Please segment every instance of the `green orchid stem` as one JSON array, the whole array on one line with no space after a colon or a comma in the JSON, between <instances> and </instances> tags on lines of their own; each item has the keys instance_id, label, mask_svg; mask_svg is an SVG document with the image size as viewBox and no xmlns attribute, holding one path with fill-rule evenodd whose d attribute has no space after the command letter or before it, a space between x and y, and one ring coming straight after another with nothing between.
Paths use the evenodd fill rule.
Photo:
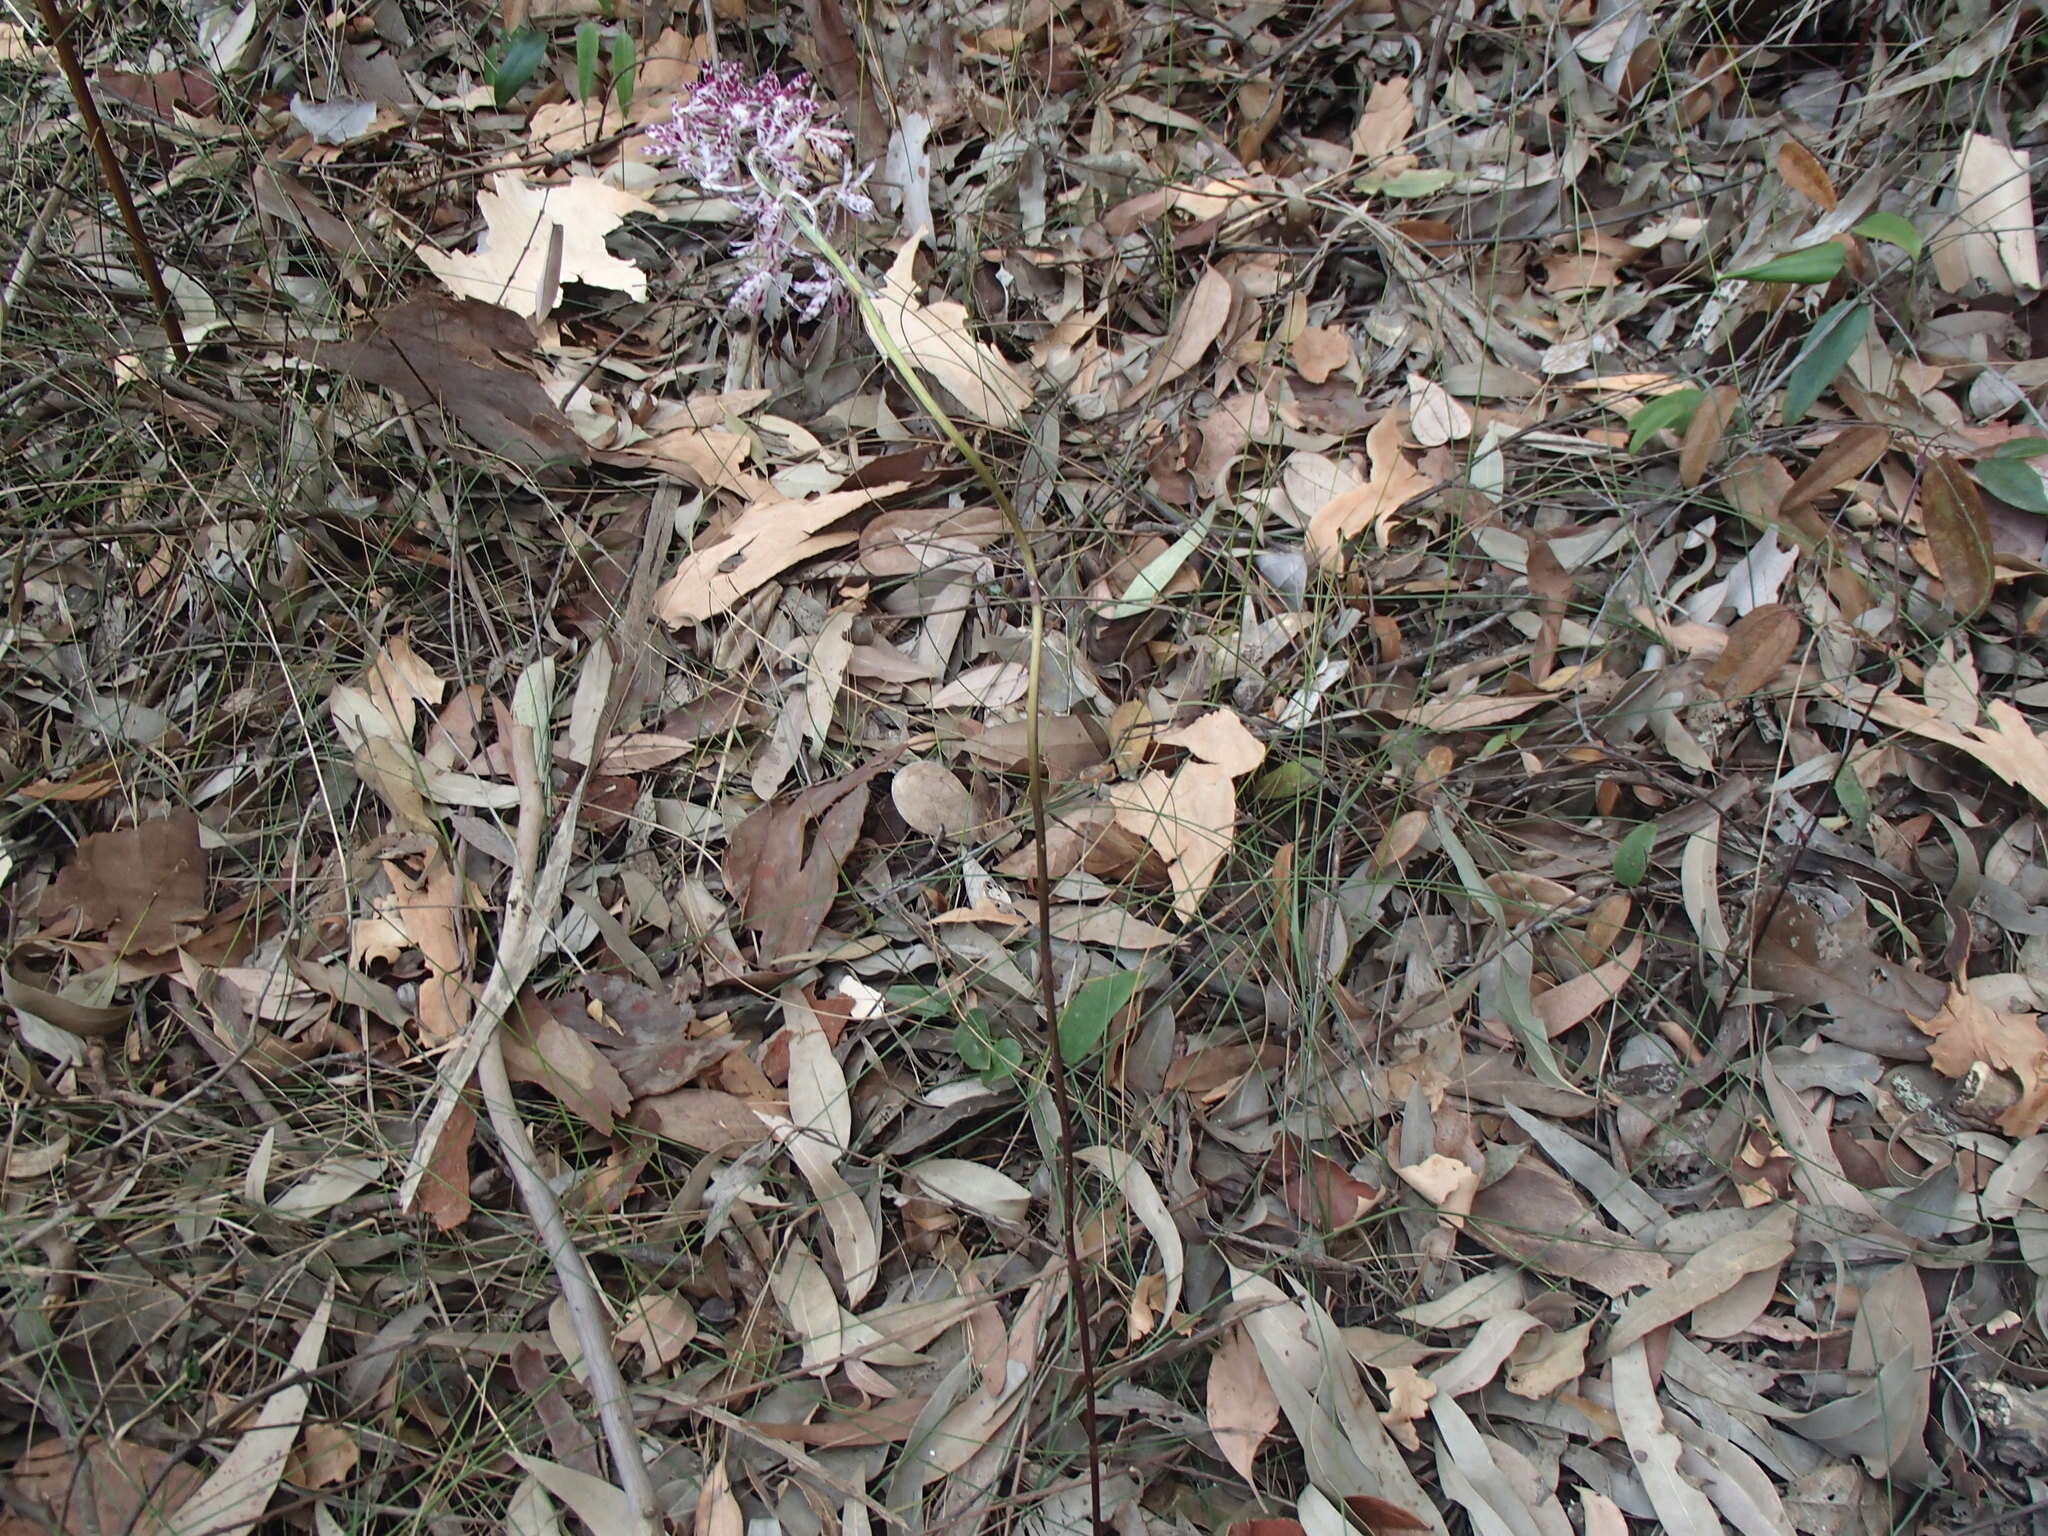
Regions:
<instances>
[{"instance_id":1,"label":"green orchid stem","mask_svg":"<svg viewBox=\"0 0 2048 1536\"><path fill-rule=\"evenodd\" d=\"M1046 600L1029 530L997 475L940 404L891 335L881 311L858 272L795 199L783 199L795 223L837 275L860 310L869 335L904 385L959 453L996 504L1017 545L1026 585L1029 631L1026 713L1027 798L1034 839L1040 999L1059 1138L1063 1241L1070 1288L1073 1293L1081 1362L1079 1389L1087 1455L1093 1531L1103 1531L1101 1452L1095 1407L1097 1371L1092 1336L1093 1308L1087 1272L1081 1261L1078 1230L1078 1180L1072 1099L1060 1032L1053 963L1045 775L1040 736Z\"/></svg>"}]
</instances>

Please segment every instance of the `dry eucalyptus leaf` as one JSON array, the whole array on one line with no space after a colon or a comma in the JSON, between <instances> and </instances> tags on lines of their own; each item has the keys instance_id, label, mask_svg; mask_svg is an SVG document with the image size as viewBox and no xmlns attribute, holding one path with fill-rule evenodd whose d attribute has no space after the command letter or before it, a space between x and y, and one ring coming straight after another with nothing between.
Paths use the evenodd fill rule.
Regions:
<instances>
[{"instance_id":1,"label":"dry eucalyptus leaf","mask_svg":"<svg viewBox=\"0 0 2048 1536\"><path fill-rule=\"evenodd\" d=\"M654 204L594 176L572 176L564 183L541 185L528 182L521 173L508 171L495 174L489 188L478 194L478 208L486 226L474 253L446 252L426 242L415 247L416 255L456 296L503 308L538 322L560 299L562 283L574 280L643 299L647 296L647 276L635 265L609 254L604 237L631 213L655 214Z\"/></svg>"},{"instance_id":2,"label":"dry eucalyptus leaf","mask_svg":"<svg viewBox=\"0 0 2048 1536\"><path fill-rule=\"evenodd\" d=\"M887 343L902 352L916 368L934 377L967 413L980 422L1005 427L1019 425L1035 396L1017 368L998 352L975 339L968 328L966 307L952 300L926 304L919 295L915 278L915 260L923 235L915 233L900 249L873 304ZM863 320L872 328L877 320L863 307Z\"/></svg>"},{"instance_id":3,"label":"dry eucalyptus leaf","mask_svg":"<svg viewBox=\"0 0 2048 1536\"><path fill-rule=\"evenodd\" d=\"M74 857L43 895L39 916L52 925L73 924L76 932L105 933L113 944L128 953L159 954L198 935L198 924L209 915L206 859L201 847L198 817L183 808L160 818L116 831L91 834L80 841Z\"/></svg>"},{"instance_id":4,"label":"dry eucalyptus leaf","mask_svg":"<svg viewBox=\"0 0 2048 1536\"><path fill-rule=\"evenodd\" d=\"M655 614L671 627L701 623L727 611L753 591L788 568L858 537L853 531L824 531L844 517L906 488L902 481L796 500L776 500L749 507L722 534L693 550L655 596Z\"/></svg>"}]
</instances>

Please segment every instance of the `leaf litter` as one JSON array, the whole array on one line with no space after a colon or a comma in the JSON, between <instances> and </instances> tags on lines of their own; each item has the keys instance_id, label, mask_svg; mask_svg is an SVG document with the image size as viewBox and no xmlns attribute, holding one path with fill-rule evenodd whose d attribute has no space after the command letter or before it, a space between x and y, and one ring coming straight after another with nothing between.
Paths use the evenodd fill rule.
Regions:
<instances>
[{"instance_id":1,"label":"leaf litter","mask_svg":"<svg viewBox=\"0 0 2048 1536\"><path fill-rule=\"evenodd\" d=\"M1143 1533L2018 1530L2041 1500L2048 1259L2047 483L2034 196L2040 18L2032 8L1595 6L861 10L821 0L781 16L720 3L667 29L581 8L512 6L478 26L397 4L313 30L209 11L182 66L123 32L79 39L193 350L175 359L125 233L70 181L77 135L48 38L0 25L21 150L4 329L17 552L6 627L8 1208L10 1531L334 1529L478 1519L518 1530L1089 1530ZM643 131L738 79L786 112L779 193Z\"/></svg>"}]
</instances>

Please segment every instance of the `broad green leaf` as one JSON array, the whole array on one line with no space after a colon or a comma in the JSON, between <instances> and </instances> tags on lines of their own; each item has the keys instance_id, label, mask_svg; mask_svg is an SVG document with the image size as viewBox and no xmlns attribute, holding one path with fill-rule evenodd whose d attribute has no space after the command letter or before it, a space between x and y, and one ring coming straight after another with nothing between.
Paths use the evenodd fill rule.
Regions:
<instances>
[{"instance_id":1,"label":"broad green leaf","mask_svg":"<svg viewBox=\"0 0 2048 1536\"><path fill-rule=\"evenodd\" d=\"M1782 424L1791 426L1803 419L1821 393L1833 383L1869 328L1870 307L1857 301L1846 301L1834 307L1817 322L1801 355L1789 372L1785 388Z\"/></svg>"},{"instance_id":2,"label":"broad green leaf","mask_svg":"<svg viewBox=\"0 0 2048 1536\"><path fill-rule=\"evenodd\" d=\"M618 105L622 114L630 109L636 86L637 74L637 52L635 43L630 33L620 32L611 37L610 64Z\"/></svg>"},{"instance_id":3,"label":"broad green leaf","mask_svg":"<svg viewBox=\"0 0 2048 1536\"><path fill-rule=\"evenodd\" d=\"M576 37L577 96L578 102L590 100L596 91L597 73L601 37L595 23L586 21L579 26Z\"/></svg>"},{"instance_id":4,"label":"broad green leaf","mask_svg":"<svg viewBox=\"0 0 2048 1536\"><path fill-rule=\"evenodd\" d=\"M2002 500L2022 510L2035 513L2048 513L2048 490L2039 471L2022 459L2009 457L1986 457L1976 462L1975 477L1984 488Z\"/></svg>"},{"instance_id":5,"label":"broad green leaf","mask_svg":"<svg viewBox=\"0 0 2048 1536\"><path fill-rule=\"evenodd\" d=\"M2048 454L2048 438L2030 436L2008 440L1980 456L2002 459L2029 459Z\"/></svg>"},{"instance_id":6,"label":"broad green leaf","mask_svg":"<svg viewBox=\"0 0 2048 1536\"><path fill-rule=\"evenodd\" d=\"M1639 454L1660 430L1683 430L1705 396L1699 387L1687 387L1656 397L1629 418L1631 452Z\"/></svg>"},{"instance_id":7,"label":"broad green leaf","mask_svg":"<svg viewBox=\"0 0 2048 1536\"><path fill-rule=\"evenodd\" d=\"M1878 211L1870 214L1854 227L1854 232L1864 238L1890 244L1906 251L1909 256L1917 260L1924 248L1923 238L1915 226L1902 216L1891 212Z\"/></svg>"},{"instance_id":8,"label":"broad green leaf","mask_svg":"<svg viewBox=\"0 0 2048 1536\"><path fill-rule=\"evenodd\" d=\"M547 40L540 32L526 29L509 35L503 42L495 62L488 66L488 75L495 105L502 110L533 77L547 54Z\"/></svg>"},{"instance_id":9,"label":"broad green leaf","mask_svg":"<svg viewBox=\"0 0 2048 1536\"><path fill-rule=\"evenodd\" d=\"M1626 889L1636 889L1647 878L1651 851L1659 829L1654 822L1643 822L1634 827L1614 850L1613 871L1616 883Z\"/></svg>"},{"instance_id":10,"label":"broad green leaf","mask_svg":"<svg viewBox=\"0 0 2048 1536\"><path fill-rule=\"evenodd\" d=\"M1847 247L1833 241L1793 251L1757 266L1723 274L1723 281L1743 280L1804 284L1822 284L1832 281L1842 270L1847 258Z\"/></svg>"},{"instance_id":11,"label":"broad green leaf","mask_svg":"<svg viewBox=\"0 0 2048 1536\"><path fill-rule=\"evenodd\" d=\"M1296 799L1314 790L1325 780L1314 767L1298 758L1286 758L1275 763L1258 778L1251 791L1252 798L1261 801Z\"/></svg>"},{"instance_id":12,"label":"broad green leaf","mask_svg":"<svg viewBox=\"0 0 2048 1536\"><path fill-rule=\"evenodd\" d=\"M962 1021L954 1029L953 1042L955 1052L969 1069L978 1073L987 1069L991 1062L990 1043L972 1022Z\"/></svg>"},{"instance_id":13,"label":"broad green leaf","mask_svg":"<svg viewBox=\"0 0 2048 1536\"><path fill-rule=\"evenodd\" d=\"M916 984L892 985L884 990L884 996L888 1005L917 1017L927 1019L945 1016L951 1012L952 1006L948 995L940 989Z\"/></svg>"},{"instance_id":14,"label":"broad green leaf","mask_svg":"<svg viewBox=\"0 0 2048 1536\"><path fill-rule=\"evenodd\" d=\"M1369 195L1375 193L1389 198L1408 199L1432 196L1441 191L1456 177L1451 170L1410 168L1385 175L1369 174L1358 183L1358 192Z\"/></svg>"},{"instance_id":15,"label":"broad green leaf","mask_svg":"<svg viewBox=\"0 0 2048 1536\"><path fill-rule=\"evenodd\" d=\"M1120 971L1091 981L1078 990L1062 1011L1058 1026L1060 1047L1064 1060L1070 1065L1082 1061L1099 1049L1111 1023L1133 998L1142 979L1140 972Z\"/></svg>"},{"instance_id":16,"label":"broad green leaf","mask_svg":"<svg viewBox=\"0 0 2048 1536\"><path fill-rule=\"evenodd\" d=\"M1833 786L1839 805L1860 833L1868 827L1872 806L1868 792L1845 760L1835 776Z\"/></svg>"}]
</instances>

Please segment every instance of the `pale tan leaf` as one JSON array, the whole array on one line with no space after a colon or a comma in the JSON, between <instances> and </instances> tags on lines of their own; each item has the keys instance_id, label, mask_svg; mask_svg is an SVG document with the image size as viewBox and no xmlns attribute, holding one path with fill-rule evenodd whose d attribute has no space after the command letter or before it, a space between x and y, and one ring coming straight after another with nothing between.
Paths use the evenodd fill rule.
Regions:
<instances>
[{"instance_id":1,"label":"pale tan leaf","mask_svg":"<svg viewBox=\"0 0 2048 1536\"><path fill-rule=\"evenodd\" d=\"M906 488L899 482L797 500L780 500L755 504L739 516L723 535L693 550L655 596L655 614L671 627L699 623L727 611L748 594L793 565L858 537L854 531L821 531L855 511Z\"/></svg>"},{"instance_id":2,"label":"pale tan leaf","mask_svg":"<svg viewBox=\"0 0 2048 1536\"><path fill-rule=\"evenodd\" d=\"M1425 448L1438 447L1468 437L1473 429L1473 419L1469 411L1451 396L1443 385L1418 374L1409 374L1407 382L1409 398L1410 433L1416 443Z\"/></svg>"},{"instance_id":3,"label":"pale tan leaf","mask_svg":"<svg viewBox=\"0 0 2048 1536\"><path fill-rule=\"evenodd\" d=\"M1210 266L1177 312L1171 335L1160 349L1143 379L1126 392L1121 404L1126 411L1164 385L1186 373L1207 353L1227 322L1236 293L1228 276Z\"/></svg>"},{"instance_id":4,"label":"pale tan leaf","mask_svg":"<svg viewBox=\"0 0 2048 1536\"><path fill-rule=\"evenodd\" d=\"M1463 1160L1436 1152L1417 1164L1395 1166L1394 1173L1432 1203L1447 1224L1454 1229L1461 1228L1479 1188L1479 1175Z\"/></svg>"},{"instance_id":5,"label":"pale tan leaf","mask_svg":"<svg viewBox=\"0 0 2048 1536\"><path fill-rule=\"evenodd\" d=\"M1023 1221L1032 1198L1029 1189L997 1171L967 1160L935 1157L912 1165L906 1172L929 1195L999 1221L1014 1223Z\"/></svg>"},{"instance_id":6,"label":"pale tan leaf","mask_svg":"<svg viewBox=\"0 0 2048 1536\"><path fill-rule=\"evenodd\" d=\"M843 1315L824 1267L800 1244L791 1241L769 1278L770 1289L801 1348L802 1370L819 1374L827 1373L844 1358Z\"/></svg>"},{"instance_id":7,"label":"pale tan leaf","mask_svg":"<svg viewBox=\"0 0 2048 1536\"><path fill-rule=\"evenodd\" d=\"M773 484L743 467L756 439L745 434L716 427L685 425L656 432L643 439L611 450L607 459L643 463L706 490L727 490L749 502L776 499Z\"/></svg>"},{"instance_id":8,"label":"pale tan leaf","mask_svg":"<svg viewBox=\"0 0 2048 1536\"><path fill-rule=\"evenodd\" d=\"M1527 1297L1527 1284L1520 1270L1505 1266L1473 1275L1439 1297L1404 1308L1396 1316L1422 1329L1443 1330L1460 1328L1484 1321L1488 1318L1521 1309Z\"/></svg>"},{"instance_id":9,"label":"pale tan leaf","mask_svg":"<svg viewBox=\"0 0 2048 1536\"><path fill-rule=\"evenodd\" d=\"M1645 949L1645 939L1639 934L1621 954L1534 997L1534 1009L1548 1036L1555 1038L1588 1019L1600 1009L1616 999L1633 975Z\"/></svg>"},{"instance_id":10,"label":"pale tan leaf","mask_svg":"<svg viewBox=\"0 0 2048 1536\"><path fill-rule=\"evenodd\" d=\"M1873 720L1964 751L2006 782L2026 791L2044 806L2048 806L2048 743L2036 736L2019 711L2007 700L1996 700L1985 706L1989 724L1955 727L1926 705L1904 697L1892 689L1877 692L1868 705ZM1865 691L1857 690L1859 703Z\"/></svg>"},{"instance_id":11,"label":"pale tan leaf","mask_svg":"<svg viewBox=\"0 0 2048 1536\"><path fill-rule=\"evenodd\" d=\"M1981 1064L2012 1075L2019 1085L2019 1100L2000 1114L1997 1124L2013 1137L2030 1137L2048 1125L2048 1038L2036 1014L1995 1008L1966 983L1952 985L1943 1007L1929 1018L1911 1017L1917 1028L1933 1040L1928 1057L1936 1069L1952 1079L1964 1077Z\"/></svg>"},{"instance_id":12,"label":"pale tan leaf","mask_svg":"<svg viewBox=\"0 0 2048 1536\"><path fill-rule=\"evenodd\" d=\"M364 679L363 690L392 724L393 734L410 740L416 717L416 706L421 703L439 705L447 685L412 647L408 635L401 633L385 640Z\"/></svg>"},{"instance_id":13,"label":"pale tan leaf","mask_svg":"<svg viewBox=\"0 0 2048 1536\"><path fill-rule=\"evenodd\" d=\"M1133 1214L1150 1235L1160 1255L1165 1281L1165 1294L1159 1310L1170 1318L1180 1299L1184 1269L1184 1246L1170 1211L1149 1174L1134 1156L1124 1150L1103 1146L1080 1149L1074 1156L1116 1184Z\"/></svg>"},{"instance_id":14,"label":"pale tan leaf","mask_svg":"<svg viewBox=\"0 0 2048 1536\"><path fill-rule=\"evenodd\" d=\"M1528 1312L1508 1312L1487 1319L1459 1354L1433 1368L1429 1378L1436 1389L1453 1397L1463 1396L1480 1390L1491 1383L1524 1337L1544 1325Z\"/></svg>"},{"instance_id":15,"label":"pale tan leaf","mask_svg":"<svg viewBox=\"0 0 2048 1536\"><path fill-rule=\"evenodd\" d=\"M1434 1381L1423 1375L1416 1365L1403 1363L1394 1365L1382 1372L1389 1407L1380 1413L1380 1418L1390 1434L1408 1451L1419 1451L1423 1446L1414 1425L1429 1415L1429 1403L1441 1389Z\"/></svg>"},{"instance_id":16,"label":"pale tan leaf","mask_svg":"<svg viewBox=\"0 0 2048 1536\"><path fill-rule=\"evenodd\" d=\"M801 987L792 984L783 988L779 996L788 1043L788 1084L790 1119L799 1133L815 1140L835 1156L843 1156L852 1141L852 1107L845 1076L814 1007Z\"/></svg>"},{"instance_id":17,"label":"pale tan leaf","mask_svg":"<svg viewBox=\"0 0 2048 1536\"><path fill-rule=\"evenodd\" d=\"M1617 1504L1606 1495L1582 1487L1579 1491L1583 1536L1630 1536L1627 1519Z\"/></svg>"},{"instance_id":18,"label":"pale tan leaf","mask_svg":"<svg viewBox=\"0 0 2048 1536\"><path fill-rule=\"evenodd\" d=\"M1383 530L1383 526L1409 500L1433 490L1436 482L1416 468L1401 449L1407 412L1392 410L1384 412L1367 434L1367 456L1371 471L1364 485L1338 493L1312 513L1305 532L1305 547L1313 563L1322 570L1341 570L1343 541L1369 529Z\"/></svg>"},{"instance_id":19,"label":"pale tan leaf","mask_svg":"<svg viewBox=\"0 0 2048 1536\"><path fill-rule=\"evenodd\" d=\"M1975 281L1996 294L2011 295L2021 288L2039 290L2041 282L2027 151L2013 149L1982 133L1966 132L1956 159L1954 214L1931 237L1929 249L1937 277L1945 290L1959 294L1970 291Z\"/></svg>"},{"instance_id":20,"label":"pale tan leaf","mask_svg":"<svg viewBox=\"0 0 2048 1536\"><path fill-rule=\"evenodd\" d=\"M1705 953L1714 960L1727 956L1731 939L1720 901L1720 841L1721 819L1716 815L1707 825L1689 836L1681 858L1681 891L1684 908Z\"/></svg>"},{"instance_id":21,"label":"pale tan leaf","mask_svg":"<svg viewBox=\"0 0 2048 1536\"><path fill-rule=\"evenodd\" d=\"M529 1475L521 1481L508 1504L505 1517L505 1536L562 1536L561 1525L551 1500L539 1480Z\"/></svg>"},{"instance_id":22,"label":"pale tan leaf","mask_svg":"<svg viewBox=\"0 0 2048 1536\"><path fill-rule=\"evenodd\" d=\"M805 671L805 711L803 721L804 736L816 745L823 746L828 739L839 694L845 678L852 651L851 630L855 615L851 608L843 608L830 616L813 640Z\"/></svg>"},{"instance_id":23,"label":"pale tan leaf","mask_svg":"<svg viewBox=\"0 0 2048 1536\"><path fill-rule=\"evenodd\" d=\"M1114 904L1056 906L1051 910L1052 932L1056 939L1141 951L1173 947L1181 943L1181 936L1145 920Z\"/></svg>"},{"instance_id":24,"label":"pale tan leaf","mask_svg":"<svg viewBox=\"0 0 2048 1536\"><path fill-rule=\"evenodd\" d=\"M1741 1232L1693 1254L1678 1271L1629 1304L1614 1324L1607 1343L1608 1351L1621 1350L1728 1291L1743 1277L1754 1272L1778 1269L1793 1250L1790 1210L1785 1208L1785 1218Z\"/></svg>"},{"instance_id":25,"label":"pale tan leaf","mask_svg":"<svg viewBox=\"0 0 2048 1536\"><path fill-rule=\"evenodd\" d=\"M535 185L516 172L499 172L477 200L485 228L474 253L444 252L427 242L414 247L422 262L458 297L476 299L539 321L559 299L562 281L577 281L644 299L648 293L646 275L636 264L610 254L604 237L631 213L655 214L653 204L591 175L573 176L561 184ZM559 239L560 256L556 282L546 282L551 245Z\"/></svg>"},{"instance_id":26,"label":"pale tan leaf","mask_svg":"<svg viewBox=\"0 0 2048 1536\"><path fill-rule=\"evenodd\" d=\"M1266 746L1245 727L1239 715L1234 710L1218 709L1204 714L1188 724L1156 733L1153 739L1162 744L1184 747L1198 759L1222 768L1233 778L1240 777L1259 766L1265 759Z\"/></svg>"},{"instance_id":27,"label":"pale tan leaf","mask_svg":"<svg viewBox=\"0 0 2048 1536\"><path fill-rule=\"evenodd\" d=\"M575 1514L593 1532L617 1532L621 1536L654 1536L651 1524L634 1513L623 1492L603 1479L559 1463L538 1458L514 1450L512 1454L524 1470Z\"/></svg>"},{"instance_id":28,"label":"pale tan leaf","mask_svg":"<svg viewBox=\"0 0 2048 1536\"><path fill-rule=\"evenodd\" d=\"M858 1306L871 1289L878 1272L880 1250L878 1234L865 1206L837 1170L838 1154L816 1135L800 1132L787 1121L765 1115L811 1187L832 1240L849 1306Z\"/></svg>"},{"instance_id":29,"label":"pale tan leaf","mask_svg":"<svg viewBox=\"0 0 2048 1536\"><path fill-rule=\"evenodd\" d=\"M1031 389L1008 359L971 336L965 306L950 300L927 305L918 294L914 264L923 235L915 232L898 252L870 314L864 305L863 320L872 329L878 315L887 343L901 351L919 370L932 376L977 421L1004 427L1019 425L1034 397Z\"/></svg>"},{"instance_id":30,"label":"pale tan leaf","mask_svg":"<svg viewBox=\"0 0 2048 1536\"><path fill-rule=\"evenodd\" d=\"M311 1391L304 1376L318 1365L334 1300L330 1289L305 1325L287 1363L285 1374L295 1384L284 1386L265 1398L253 1422L202 1485L168 1519L155 1527L166 1536L244 1536L257 1528L276 1489L298 1436Z\"/></svg>"},{"instance_id":31,"label":"pale tan leaf","mask_svg":"<svg viewBox=\"0 0 2048 1536\"><path fill-rule=\"evenodd\" d=\"M1110 786L1110 797L1116 808L1116 823L1149 843L1167 863L1177 913L1185 918L1195 916L1229 852L1235 835L1237 805L1230 772L1215 764L1190 759L1170 776L1154 770L1136 783Z\"/></svg>"},{"instance_id":32,"label":"pale tan leaf","mask_svg":"<svg viewBox=\"0 0 2048 1536\"><path fill-rule=\"evenodd\" d=\"M698 1332L698 1319L687 1302L666 1292L651 1289L633 1298L625 1307L614 1341L622 1348L638 1347L643 1351L642 1374L650 1377L673 1366Z\"/></svg>"},{"instance_id":33,"label":"pale tan leaf","mask_svg":"<svg viewBox=\"0 0 2048 1536\"><path fill-rule=\"evenodd\" d=\"M1472 1515L1475 1528L1501 1530L1512 1536L1550 1536L1496 1460L1489 1445L1451 1393L1439 1392L1431 1401L1431 1415L1438 1430L1437 1467L1442 1488Z\"/></svg>"},{"instance_id":34,"label":"pale tan leaf","mask_svg":"<svg viewBox=\"0 0 2048 1536\"><path fill-rule=\"evenodd\" d=\"M743 1512L732 1492L725 1460L721 1457L706 1476L697 1501L693 1530L695 1536L745 1536L746 1524ZM600 1532L604 1527L592 1527Z\"/></svg>"},{"instance_id":35,"label":"pale tan leaf","mask_svg":"<svg viewBox=\"0 0 2048 1536\"><path fill-rule=\"evenodd\" d=\"M1391 76L1375 81L1364 110L1350 137L1350 146L1355 155L1376 160L1389 155L1405 144L1417 116L1408 76Z\"/></svg>"},{"instance_id":36,"label":"pale tan leaf","mask_svg":"<svg viewBox=\"0 0 2048 1536\"><path fill-rule=\"evenodd\" d=\"M981 818L971 793L950 768L935 760L923 759L904 764L891 777L891 801L908 826L924 835L951 839L977 825Z\"/></svg>"},{"instance_id":37,"label":"pale tan leaf","mask_svg":"<svg viewBox=\"0 0 2048 1536\"><path fill-rule=\"evenodd\" d=\"M1713 1534L1721 1530L1719 1519L1705 1493L1681 1474L1677 1466L1684 1447L1665 1423L1657 1398L1644 1343L1638 1342L1617 1353L1610 1364L1615 1414L1632 1458L1633 1469L1642 1480L1660 1522L1666 1531Z\"/></svg>"},{"instance_id":38,"label":"pale tan leaf","mask_svg":"<svg viewBox=\"0 0 2048 1536\"><path fill-rule=\"evenodd\" d=\"M1277 1424L1281 1408L1265 1375L1255 1344L1241 1326L1228 1327L1210 1360L1206 1391L1207 1425L1226 1460L1249 1482L1253 1481L1253 1468L1260 1445Z\"/></svg>"},{"instance_id":39,"label":"pale tan leaf","mask_svg":"<svg viewBox=\"0 0 2048 1536\"><path fill-rule=\"evenodd\" d=\"M312 1170L269 1202L270 1208L284 1216L307 1217L324 1212L357 1194L384 1172L384 1159L373 1156L338 1157Z\"/></svg>"},{"instance_id":40,"label":"pale tan leaf","mask_svg":"<svg viewBox=\"0 0 2048 1536\"><path fill-rule=\"evenodd\" d=\"M1489 728L1519 718L1523 715L1555 702L1555 696L1546 692L1516 696L1489 696L1473 694L1431 698L1396 712L1398 717L1425 730L1445 733Z\"/></svg>"},{"instance_id":41,"label":"pale tan leaf","mask_svg":"<svg viewBox=\"0 0 2048 1536\"><path fill-rule=\"evenodd\" d=\"M1320 385L1350 362L1351 344L1347 333L1336 327L1307 326L1295 338L1289 351L1295 369L1308 383ZM1221 407L1210 419L1213 423L1224 413ZM1204 457L1211 456L1205 432ZM1235 446L1241 451L1244 440L1240 438Z\"/></svg>"},{"instance_id":42,"label":"pale tan leaf","mask_svg":"<svg viewBox=\"0 0 2048 1536\"><path fill-rule=\"evenodd\" d=\"M1510 1357L1503 1385L1513 1395L1540 1401L1582 1376L1587 1369L1586 1350L1594 1323L1589 1321L1574 1328L1558 1331L1547 1328L1524 1336Z\"/></svg>"}]
</instances>

